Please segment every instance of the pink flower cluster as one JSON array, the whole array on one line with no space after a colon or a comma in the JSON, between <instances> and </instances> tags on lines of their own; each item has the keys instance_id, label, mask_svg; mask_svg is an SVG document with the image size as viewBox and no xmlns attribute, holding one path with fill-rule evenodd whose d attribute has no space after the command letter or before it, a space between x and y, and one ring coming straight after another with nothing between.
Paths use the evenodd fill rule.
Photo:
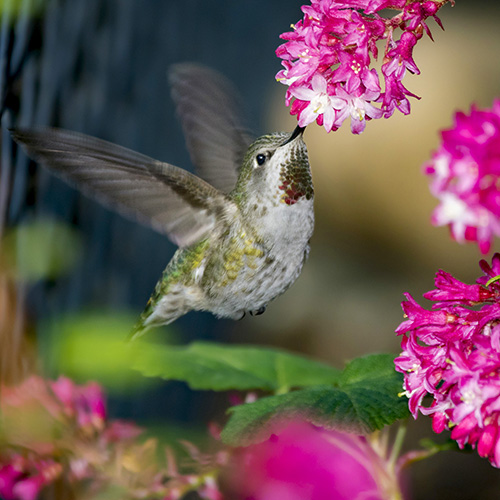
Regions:
<instances>
[{"instance_id":1,"label":"pink flower cluster","mask_svg":"<svg viewBox=\"0 0 500 500\"><path fill-rule=\"evenodd\" d=\"M20 454L16 454L10 457L9 463L0 467L0 496L5 500L35 500L43 488L61 476L63 471L63 466L52 459L38 460L34 460Z\"/></svg>"},{"instance_id":2,"label":"pink flower cluster","mask_svg":"<svg viewBox=\"0 0 500 500\"><path fill-rule=\"evenodd\" d=\"M98 384L91 382L84 386L78 386L69 379L61 376L57 381L46 381L39 377L32 377L15 387L2 387L0 397L0 409L2 416L2 426L1 435L2 441L9 444L0 450L0 497L6 500L34 500L44 487L63 477L71 482L89 478L93 473L92 456L74 456L70 448L95 439L102 454L113 443L134 438L143 431L133 424L116 420L107 422L106 407L103 393ZM65 470L62 463L58 458L62 454L66 454L69 462L69 469Z\"/></svg>"},{"instance_id":3,"label":"pink flower cluster","mask_svg":"<svg viewBox=\"0 0 500 500\"><path fill-rule=\"evenodd\" d=\"M480 456L487 457L495 467L500 467L500 280L500 254L494 254L491 266L484 260L479 263L485 275L477 280L476 284L465 284L443 271L436 273L435 288L423 295L434 302L430 311L422 308L408 293L407 300L402 304L406 319L395 331L403 336L401 344L403 351L395 361L396 370L404 373L404 389L409 401L409 408L416 419L418 412L432 417L434 431L439 433L446 429L451 430L451 436L462 448L467 444L477 449ZM427 393L434 398L429 406L424 406L423 401Z\"/></svg>"},{"instance_id":4,"label":"pink flower cluster","mask_svg":"<svg viewBox=\"0 0 500 500\"><path fill-rule=\"evenodd\" d=\"M143 443L136 440L143 430L130 422L108 419L104 395L99 385L92 382L82 386L75 385L69 378L61 377L55 382L32 376L16 387L0 387L0 410L2 417L0 433L0 497L4 500L37 500L45 488L53 485L56 490L63 491L61 497L88 499L114 497L119 490L122 499L154 498L160 500L180 500L188 491L196 490L201 498L208 500L221 500L222 498L211 472L182 474L177 468L171 455L166 469L158 465L156 441L150 438Z\"/></svg>"},{"instance_id":5,"label":"pink flower cluster","mask_svg":"<svg viewBox=\"0 0 500 500\"><path fill-rule=\"evenodd\" d=\"M431 177L431 192L439 199L440 203L433 213L432 220L435 225L449 225L454 239L461 243L465 241L477 241L481 252L486 254L490 249L493 236L500 234L500 99L493 103L492 109L482 110L472 107L469 116L459 111L455 116L455 123L453 128L442 132L442 144L429 163L424 166L424 172Z\"/></svg>"},{"instance_id":6,"label":"pink flower cluster","mask_svg":"<svg viewBox=\"0 0 500 500\"><path fill-rule=\"evenodd\" d=\"M267 441L239 449L231 459L231 467L225 471L227 476L224 481L230 487L227 498L235 499L272 500L280 499L295 500L350 500L354 499L379 500L390 498L402 498L396 473L363 437L315 427L303 421L296 421L281 426Z\"/></svg>"},{"instance_id":7,"label":"pink flower cluster","mask_svg":"<svg viewBox=\"0 0 500 500\"><path fill-rule=\"evenodd\" d=\"M329 132L338 129L347 117L351 117L351 132L358 134L364 130L366 120L390 117L397 108L406 115L410 112L409 96L416 97L403 85L402 81L407 72L420 74L413 58L413 48L424 33L431 34L426 22L432 16L441 27L437 12L448 1L420 0L311 0L311 5L302 6L304 18L292 26L294 31L281 34L287 42L278 47L276 53L285 68L276 75L277 80L288 86L285 103L291 106L291 114L297 115L299 125L303 127L315 121ZM377 60L378 54L377 43L380 39L386 42L381 70L385 87L382 92L378 71L372 66L372 57ZM394 9L400 12L387 20L378 13L384 9ZM398 27L402 32L398 40L394 34Z\"/></svg>"}]
</instances>

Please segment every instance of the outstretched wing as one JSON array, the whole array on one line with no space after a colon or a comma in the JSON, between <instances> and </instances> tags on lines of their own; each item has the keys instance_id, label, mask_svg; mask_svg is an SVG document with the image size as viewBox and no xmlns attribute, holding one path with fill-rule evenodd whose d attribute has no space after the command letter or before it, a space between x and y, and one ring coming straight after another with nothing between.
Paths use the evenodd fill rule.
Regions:
<instances>
[{"instance_id":1,"label":"outstretched wing","mask_svg":"<svg viewBox=\"0 0 500 500\"><path fill-rule=\"evenodd\" d=\"M120 146L82 134L53 128L38 130L11 130L12 137L25 148L30 157L48 166L50 170L82 191L124 215L137 220L168 236L174 243L182 247L191 245L206 236L215 226L217 217L227 204L226 196L203 180L184 170L169 164L158 161Z\"/></svg>"},{"instance_id":2,"label":"outstretched wing","mask_svg":"<svg viewBox=\"0 0 500 500\"><path fill-rule=\"evenodd\" d=\"M191 159L199 175L222 192L228 193L233 189L236 183L239 169L245 152L252 141L251 137L240 122L238 111L238 101L237 94L230 82L219 73L209 68L192 63L181 63L171 67L169 71L169 80L172 90L172 94L183 129Z\"/></svg>"}]
</instances>

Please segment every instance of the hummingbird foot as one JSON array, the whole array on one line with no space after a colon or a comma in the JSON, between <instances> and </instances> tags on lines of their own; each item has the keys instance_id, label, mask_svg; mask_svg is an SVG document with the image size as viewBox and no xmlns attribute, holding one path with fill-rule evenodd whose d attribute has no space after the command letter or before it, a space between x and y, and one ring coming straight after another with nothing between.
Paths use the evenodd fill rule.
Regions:
<instances>
[{"instance_id":1,"label":"hummingbird foot","mask_svg":"<svg viewBox=\"0 0 500 500\"><path fill-rule=\"evenodd\" d=\"M240 316L237 320L239 321L243 319L246 315L246 311L243 311L241 317Z\"/></svg>"},{"instance_id":2,"label":"hummingbird foot","mask_svg":"<svg viewBox=\"0 0 500 500\"><path fill-rule=\"evenodd\" d=\"M263 306L258 309L254 311L250 311L250 314L253 316L257 316L263 314L266 310L266 306Z\"/></svg>"}]
</instances>

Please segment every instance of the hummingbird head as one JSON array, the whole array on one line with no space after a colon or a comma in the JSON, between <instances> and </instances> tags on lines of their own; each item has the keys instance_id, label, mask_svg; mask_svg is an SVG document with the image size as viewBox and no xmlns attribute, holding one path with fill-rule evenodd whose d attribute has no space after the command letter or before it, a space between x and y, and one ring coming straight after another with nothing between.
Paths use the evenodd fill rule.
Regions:
<instances>
[{"instance_id":1,"label":"hummingbird head","mask_svg":"<svg viewBox=\"0 0 500 500\"><path fill-rule=\"evenodd\" d=\"M278 132L262 136L249 146L244 158L237 183L232 195L242 208L246 207L250 210L254 207L265 206L294 205L302 199L310 200L313 196L313 186L308 158L307 149L302 137L305 128L297 126L295 130L291 133Z\"/></svg>"}]
</instances>

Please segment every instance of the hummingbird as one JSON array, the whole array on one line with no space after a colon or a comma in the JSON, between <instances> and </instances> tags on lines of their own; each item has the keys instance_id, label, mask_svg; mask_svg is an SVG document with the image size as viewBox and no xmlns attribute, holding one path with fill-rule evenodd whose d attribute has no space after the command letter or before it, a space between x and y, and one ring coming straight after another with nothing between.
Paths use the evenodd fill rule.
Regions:
<instances>
[{"instance_id":1,"label":"hummingbird","mask_svg":"<svg viewBox=\"0 0 500 500\"><path fill-rule=\"evenodd\" d=\"M247 312L253 315L262 315L270 301L282 294L296 281L309 254L309 242L314 228L314 193L307 149L303 139L304 128L297 126L292 133L277 132L264 135L253 141L239 119L237 94L229 81L215 70L192 63L182 63L173 66L169 72L171 91L190 155L199 175L100 139L57 128L11 130L12 138L26 150L27 154L73 186L123 215L139 221L166 235L179 247L166 267L137 323L128 337L133 341L151 328L171 323L191 310L210 312L219 318L241 319Z\"/></svg>"}]
</instances>

